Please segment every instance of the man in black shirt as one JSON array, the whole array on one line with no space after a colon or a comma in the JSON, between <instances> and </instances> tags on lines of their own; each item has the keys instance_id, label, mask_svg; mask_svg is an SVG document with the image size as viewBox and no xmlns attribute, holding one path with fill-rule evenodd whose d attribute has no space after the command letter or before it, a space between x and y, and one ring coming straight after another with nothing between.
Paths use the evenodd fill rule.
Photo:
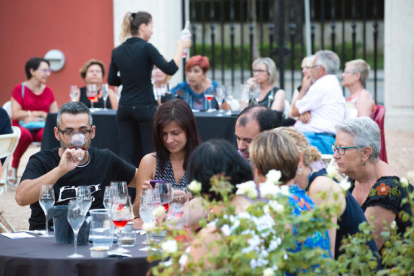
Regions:
<instances>
[{"instance_id":1,"label":"man in black shirt","mask_svg":"<svg viewBox=\"0 0 414 276\"><path fill-rule=\"evenodd\" d=\"M103 198L105 187L109 185L111 181L127 181L129 187L136 187L137 169L107 149L90 148L91 141L95 135L95 127L92 122L92 117L89 110L85 104L78 102L68 102L60 108L57 118L57 126L54 130L56 139L60 142L60 147L39 152L31 156L24 172L19 186L16 192L16 200L19 205L24 206L30 204L32 212L29 220L30 230L45 229L45 216L38 202L40 188L42 184L53 184L55 193L55 205L67 205L69 200L76 197L76 186L90 186L92 194L92 204L91 209L103 208ZM85 136L85 142L81 149L72 148L70 142L72 135ZM137 185L139 195L142 189Z\"/></svg>"}]
</instances>

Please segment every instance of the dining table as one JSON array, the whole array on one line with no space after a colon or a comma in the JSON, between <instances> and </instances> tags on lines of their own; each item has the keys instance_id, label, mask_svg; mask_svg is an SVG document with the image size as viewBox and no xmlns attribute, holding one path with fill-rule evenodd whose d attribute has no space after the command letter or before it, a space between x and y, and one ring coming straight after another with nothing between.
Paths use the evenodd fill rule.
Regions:
<instances>
[{"instance_id":1,"label":"dining table","mask_svg":"<svg viewBox=\"0 0 414 276\"><path fill-rule=\"evenodd\" d=\"M193 110L196 121L197 127L201 141L206 141L210 139L223 139L228 141L236 146L236 139L234 134L236 121L238 117L239 111L223 112L216 111L210 112L199 111ZM97 110L92 113L93 123L96 127L96 133L95 137L92 141L91 146L102 149L108 149L119 155L119 145L120 141L118 133L116 118L116 110ZM57 113L49 113L47 117L41 146L41 150L46 150L61 146L55 136L54 129L56 123ZM151 123L143 123L140 126L144 154L153 152L152 132Z\"/></svg>"},{"instance_id":2,"label":"dining table","mask_svg":"<svg viewBox=\"0 0 414 276\"><path fill-rule=\"evenodd\" d=\"M131 257L121 257L121 256L101 258L91 258L89 248L93 246L92 243L77 247L77 252L85 257L81 258L68 258L74 251L74 244L62 244L56 243L54 237L41 237L35 234L32 238L13 239L0 235L0 275L9 276L25 275L38 276L45 276L94 275L109 275L113 276L122 275L146 275L152 265L147 260L148 251L141 251L145 247L141 244L145 239L145 235L137 235L136 247L129 247ZM114 244L112 250L118 245Z\"/></svg>"}]
</instances>

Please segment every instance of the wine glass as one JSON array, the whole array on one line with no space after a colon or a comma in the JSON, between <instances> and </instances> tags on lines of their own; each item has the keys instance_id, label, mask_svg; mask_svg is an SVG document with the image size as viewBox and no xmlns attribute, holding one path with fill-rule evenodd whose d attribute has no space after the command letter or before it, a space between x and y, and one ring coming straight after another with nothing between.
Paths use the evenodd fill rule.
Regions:
<instances>
[{"instance_id":1,"label":"wine glass","mask_svg":"<svg viewBox=\"0 0 414 276\"><path fill-rule=\"evenodd\" d=\"M169 203L171 202L172 198L172 184L169 182L166 182L162 183L156 183L156 184L155 188L158 190L160 198L160 204L163 205L166 211L166 213L169 209Z\"/></svg>"},{"instance_id":2,"label":"wine glass","mask_svg":"<svg viewBox=\"0 0 414 276\"><path fill-rule=\"evenodd\" d=\"M250 91L250 95L249 95L251 99L254 99L256 105L257 104L259 103L260 91L260 86L257 84L256 84L252 87L251 87Z\"/></svg>"},{"instance_id":3,"label":"wine glass","mask_svg":"<svg viewBox=\"0 0 414 276\"><path fill-rule=\"evenodd\" d=\"M140 203L139 210L140 216L144 223L148 223L152 222L154 218L153 211L156 208L160 205L160 199L159 194L157 189L146 189L148 190L143 190L140 199ZM147 231L146 241L142 243L149 246L151 239L150 235L152 235L148 232Z\"/></svg>"},{"instance_id":4,"label":"wine glass","mask_svg":"<svg viewBox=\"0 0 414 276\"><path fill-rule=\"evenodd\" d=\"M76 101L77 100L78 92L78 87L76 85L72 85L71 87L70 85L70 97L72 101Z\"/></svg>"},{"instance_id":5,"label":"wine glass","mask_svg":"<svg viewBox=\"0 0 414 276\"><path fill-rule=\"evenodd\" d=\"M124 197L128 196L128 190L127 183L124 181L112 181L111 183L110 181L111 192L111 196L114 197Z\"/></svg>"},{"instance_id":6,"label":"wine glass","mask_svg":"<svg viewBox=\"0 0 414 276\"><path fill-rule=\"evenodd\" d=\"M106 103L109 95L108 88L109 90L108 85L108 84L102 84L102 97L104 101L104 110L107 110Z\"/></svg>"},{"instance_id":7,"label":"wine glass","mask_svg":"<svg viewBox=\"0 0 414 276\"><path fill-rule=\"evenodd\" d=\"M94 110L93 106L93 102L97 96L97 88L96 84L88 84L87 87L87 96L91 103L91 109L89 110L93 111Z\"/></svg>"},{"instance_id":8,"label":"wine glass","mask_svg":"<svg viewBox=\"0 0 414 276\"><path fill-rule=\"evenodd\" d=\"M214 92L212 87L210 87L204 92L204 96L207 101L208 101L209 105L209 107L207 111L210 112L214 111L214 110L211 106L211 102L214 97L214 93L212 92Z\"/></svg>"},{"instance_id":9,"label":"wine glass","mask_svg":"<svg viewBox=\"0 0 414 276\"><path fill-rule=\"evenodd\" d=\"M48 212L55 202L55 196L54 192L53 185L41 185L39 195L39 203L45 214L46 220L46 233L41 237L53 237L53 235L49 234L48 223L48 218L47 216Z\"/></svg>"},{"instance_id":10,"label":"wine glass","mask_svg":"<svg viewBox=\"0 0 414 276\"><path fill-rule=\"evenodd\" d=\"M105 188L103 200L103 204L106 210L109 211L110 211L112 202L111 188L110 186L106 186Z\"/></svg>"},{"instance_id":11,"label":"wine glass","mask_svg":"<svg viewBox=\"0 0 414 276\"><path fill-rule=\"evenodd\" d=\"M249 93L250 89L249 85L245 84L241 84L240 88L241 94L241 100L246 103L248 104L250 98L249 97Z\"/></svg>"},{"instance_id":12,"label":"wine glass","mask_svg":"<svg viewBox=\"0 0 414 276\"><path fill-rule=\"evenodd\" d=\"M232 86L227 86L225 99L228 104L230 108L226 113L228 115L232 115L232 110L231 112L232 107L232 103L235 96L234 93L235 95L234 87Z\"/></svg>"},{"instance_id":13,"label":"wine glass","mask_svg":"<svg viewBox=\"0 0 414 276\"><path fill-rule=\"evenodd\" d=\"M223 101L226 96L226 87L224 86L219 86L215 91L214 96L218 103L219 108L219 112L218 116L222 116L222 114L223 110L221 110L221 106Z\"/></svg>"},{"instance_id":14,"label":"wine glass","mask_svg":"<svg viewBox=\"0 0 414 276\"><path fill-rule=\"evenodd\" d=\"M77 253L77 240L79 231L84 221L85 217L85 213L83 204L82 200L78 199L74 199L69 201L67 219L68 221L71 226L74 233L74 254L67 256L70 258L81 258L85 256L78 254Z\"/></svg>"},{"instance_id":15,"label":"wine glass","mask_svg":"<svg viewBox=\"0 0 414 276\"><path fill-rule=\"evenodd\" d=\"M166 222L167 226L171 228L182 229L187 225L188 221L188 211L186 215L183 207L187 203L189 199L188 194L186 188L178 188L172 190L172 199L169 210L167 215Z\"/></svg>"},{"instance_id":16,"label":"wine glass","mask_svg":"<svg viewBox=\"0 0 414 276\"><path fill-rule=\"evenodd\" d=\"M67 146L71 149L77 149L75 150L81 149L85 152L87 147L86 142L86 137L82 134L78 132L74 132L71 134L69 146ZM84 159L84 155L78 155L73 157L76 158L80 161L81 161Z\"/></svg>"},{"instance_id":17,"label":"wine glass","mask_svg":"<svg viewBox=\"0 0 414 276\"><path fill-rule=\"evenodd\" d=\"M112 203L110 216L112 221L119 230L119 237L122 237L122 228L130 221L132 214L132 206L131 201L129 196L114 196L114 194L112 198L113 202ZM118 243L118 248L113 252L120 253L125 253L130 251L120 247L120 243Z\"/></svg>"},{"instance_id":18,"label":"wine glass","mask_svg":"<svg viewBox=\"0 0 414 276\"><path fill-rule=\"evenodd\" d=\"M82 201L84 213L85 217L86 216L92 204L92 198L90 186L81 186L77 187L77 198Z\"/></svg>"}]
</instances>

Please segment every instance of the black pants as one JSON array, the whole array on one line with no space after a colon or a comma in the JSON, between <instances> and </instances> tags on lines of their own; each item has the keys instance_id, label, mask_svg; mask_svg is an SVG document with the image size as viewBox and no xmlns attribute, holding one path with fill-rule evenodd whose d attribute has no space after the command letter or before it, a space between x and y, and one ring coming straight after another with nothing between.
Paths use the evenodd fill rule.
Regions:
<instances>
[{"instance_id":1,"label":"black pants","mask_svg":"<svg viewBox=\"0 0 414 276\"><path fill-rule=\"evenodd\" d=\"M119 156L136 167L138 167L141 160L144 155L153 152L153 141L152 137L153 131L153 118L158 106L155 104L153 105L137 105L133 106L119 105L116 118L117 122L120 146ZM132 202L135 198L135 189L129 189Z\"/></svg>"}]
</instances>

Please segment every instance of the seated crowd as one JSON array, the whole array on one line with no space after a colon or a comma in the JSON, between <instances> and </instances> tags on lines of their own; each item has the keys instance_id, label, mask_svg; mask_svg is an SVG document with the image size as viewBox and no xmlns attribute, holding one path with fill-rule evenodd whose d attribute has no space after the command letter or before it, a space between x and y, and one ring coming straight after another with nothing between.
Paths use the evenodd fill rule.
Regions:
<instances>
[{"instance_id":1,"label":"seated crowd","mask_svg":"<svg viewBox=\"0 0 414 276\"><path fill-rule=\"evenodd\" d=\"M91 187L93 199L91 209L103 208L104 189L114 180L124 181L137 192L133 207L135 228L144 226L140 216L140 196L143 190L154 189L149 180L161 180L171 183L173 188L184 189L194 181L201 182L200 194L192 193L186 210L192 214L186 225L198 232L189 238L190 246L180 262L183 269L190 269L189 260L204 263L206 267L217 267L206 255L220 255L219 248L210 246L221 242L228 236L237 234L237 226L220 224L218 219L225 208L224 200L228 197L234 212L232 219L235 225L245 219L253 221L254 227L271 234L273 228L280 226L276 218L265 212L257 220L249 213L252 205L269 204L272 200L262 194L264 185L269 185L269 177L275 170L280 172L279 189L287 192L279 197L294 217L298 217L319 208L327 219L303 239L300 229L302 223L286 225L295 240L288 249L288 254L315 248L326 259L338 259L344 252L340 245L344 238L361 232L360 225L366 222L373 226L373 238L365 242L377 260L376 268L380 267L380 250L384 247L385 239L380 232L395 223L399 234L403 234L411 224L399 215L401 210L411 215L410 204L403 199L414 189L410 184L407 190L400 182L402 174L380 159L381 141L379 126L370 118L377 108L369 92L364 88L370 68L364 60L356 60L348 62L342 75L342 85L350 90L350 96L345 100L338 78L339 59L335 52L324 50L302 60L303 81L293 98L289 118L284 117L286 92L276 86L276 65L271 58L259 58L252 63L253 75L246 83L258 96L242 105L234 128L237 146L221 140L211 140L201 143L193 111L210 109L209 102L205 96L210 90L215 90L221 85L207 76L210 65L207 57L193 55L184 66L187 80L174 87L168 86L169 77L162 70L172 73L178 70L180 55L184 42L179 42L177 46L178 57L167 63L158 52L153 52L154 62L146 66L152 70L154 93L148 97L153 105L142 107L152 125L154 152L145 155L136 162L131 161L137 149L127 148L122 149L128 157L116 155L108 150L89 147L96 133L90 109L91 103L86 94L86 87L93 84L101 94L105 69L104 64L96 59L86 62L80 72L86 86L79 89L76 100L63 104L59 110L52 91L45 84L50 72L48 60L33 58L26 63L27 81L16 86L12 93L12 125L20 128L23 132L14 155L9 180L16 182L16 170L22 155L32 141L41 141L44 128L28 129L25 124L40 119L44 120L49 112L58 112L54 135L60 144L59 148L39 152L30 157L16 192L16 201L20 206L31 205L30 230L45 229L45 216L38 202L40 186L45 183L53 183L56 196L56 205L63 205L76 196L75 188L80 185ZM322 163L322 154L332 154L340 173L349 178L350 188L344 193L338 180L329 176L329 169ZM125 128L135 128L126 122L138 105L127 112L126 100L119 103L114 91L109 89L108 108L121 109ZM149 22L136 25L138 36L130 40L146 44L152 33L152 18ZM81 134L86 140L86 149L75 149L69 146L73 134ZM214 97L210 104L216 109L230 110L235 107L224 98L217 101ZM214 179L224 178L230 184L225 197L213 185ZM239 194L238 186L250 182L254 196ZM129 88L113 71L110 76L114 83L123 84L128 98ZM252 234L252 240L265 244L263 235ZM94 107L103 107L103 96L97 96ZM291 264L285 270L290 273L296 273L300 270ZM217 201L215 206L205 211L206 201ZM262 264L258 261L248 263L252 270ZM253 250L261 259L265 254L257 247ZM141 15L127 15L132 24ZM121 66L113 57L111 69L116 65L121 72ZM329 204L336 207L329 211L322 208ZM306 269L318 268L317 262ZM268 253L277 250L268 245ZM324 221L322 216L311 221Z\"/></svg>"}]
</instances>

